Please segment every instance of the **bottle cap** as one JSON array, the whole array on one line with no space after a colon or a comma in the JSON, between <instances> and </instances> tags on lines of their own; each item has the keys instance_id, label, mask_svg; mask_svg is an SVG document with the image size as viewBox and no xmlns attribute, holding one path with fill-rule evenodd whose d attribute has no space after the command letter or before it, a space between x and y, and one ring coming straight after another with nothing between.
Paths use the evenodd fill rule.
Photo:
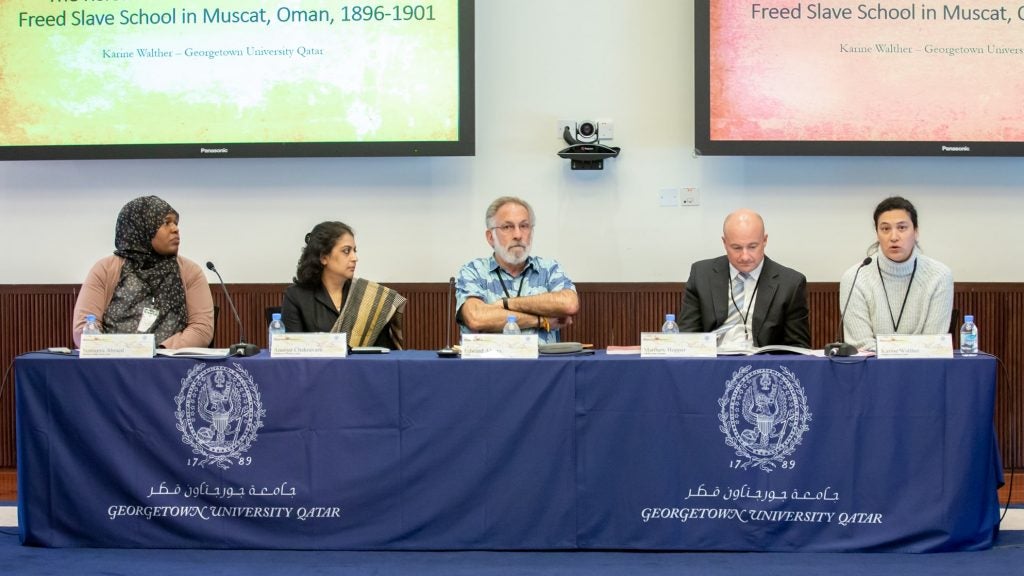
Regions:
<instances>
[{"instance_id":1,"label":"bottle cap","mask_svg":"<svg viewBox=\"0 0 1024 576\"><path fill-rule=\"evenodd\" d=\"M673 314L666 314L665 317L666 322L670 321L674 322L675 320L675 315Z\"/></svg>"},{"instance_id":2,"label":"bottle cap","mask_svg":"<svg viewBox=\"0 0 1024 576\"><path fill-rule=\"evenodd\" d=\"M275 313L277 312L273 313L272 314L272 321L280 321L281 319L281 313Z\"/></svg>"},{"instance_id":3,"label":"bottle cap","mask_svg":"<svg viewBox=\"0 0 1024 576\"><path fill-rule=\"evenodd\" d=\"M965 323L973 323L974 321L974 316L972 315L965 315L964 320L965 318Z\"/></svg>"},{"instance_id":4,"label":"bottle cap","mask_svg":"<svg viewBox=\"0 0 1024 576\"><path fill-rule=\"evenodd\" d=\"M515 323L516 321L516 316L512 315L509 315L507 318L507 322L510 322Z\"/></svg>"},{"instance_id":5,"label":"bottle cap","mask_svg":"<svg viewBox=\"0 0 1024 576\"><path fill-rule=\"evenodd\" d=\"M87 314L85 320L86 318L86 322L94 322L97 320L96 319L95 315L91 314Z\"/></svg>"}]
</instances>

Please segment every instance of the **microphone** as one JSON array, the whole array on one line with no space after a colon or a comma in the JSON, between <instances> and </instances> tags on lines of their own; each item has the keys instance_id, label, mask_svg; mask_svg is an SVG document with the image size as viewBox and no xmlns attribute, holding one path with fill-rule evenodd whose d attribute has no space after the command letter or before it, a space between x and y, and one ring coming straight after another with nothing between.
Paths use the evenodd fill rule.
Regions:
<instances>
[{"instance_id":1,"label":"microphone","mask_svg":"<svg viewBox=\"0 0 1024 576\"><path fill-rule=\"evenodd\" d=\"M572 134L569 126L565 126L563 133L563 138L567 144L572 145L581 144Z\"/></svg>"},{"instance_id":2,"label":"microphone","mask_svg":"<svg viewBox=\"0 0 1024 576\"><path fill-rule=\"evenodd\" d=\"M452 313L451 308L455 281L455 277L450 277L448 285L448 289L446 305L446 346L437 352L438 357L449 358L458 356L458 352L451 347L451 333Z\"/></svg>"},{"instance_id":3,"label":"microphone","mask_svg":"<svg viewBox=\"0 0 1024 576\"><path fill-rule=\"evenodd\" d=\"M857 354L857 348L854 346L845 342L845 332L844 327L845 315L848 309L857 278L862 268L872 263L872 257L866 257L859 266L856 271L848 293L846 305L843 308L839 325L839 333L837 342L830 343L825 346L824 351L826 356L832 356L847 357Z\"/></svg>"},{"instance_id":4,"label":"microphone","mask_svg":"<svg viewBox=\"0 0 1024 576\"><path fill-rule=\"evenodd\" d=\"M228 302L235 320L239 327L240 339L239 343L231 345L229 351L229 355L246 357L253 356L259 353L260 349L254 344L249 344L245 343L244 334L244 328L236 309L235 305L226 288L224 281L212 262L208 261L205 266L217 275L225 296Z\"/></svg>"}]
</instances>

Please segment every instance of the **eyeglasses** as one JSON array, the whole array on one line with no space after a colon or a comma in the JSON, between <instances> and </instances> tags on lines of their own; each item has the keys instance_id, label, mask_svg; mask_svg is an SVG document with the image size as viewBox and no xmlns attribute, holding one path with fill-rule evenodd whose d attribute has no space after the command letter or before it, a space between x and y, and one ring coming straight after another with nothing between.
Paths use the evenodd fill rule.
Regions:
<instances>
[{"instance_id":1,"label":"eyeglasses","mask_svg":"<svg viewBox=\"0 0 1024 576\"><path fill-rule=\"evenodd\" d=\"M525 222L520 224L506 223L499 226L492 227L491 230L499 230L503 233L508 234L513 233L517 228L525 233L531 232L533 228L533 223Z\"/></svg>"}]
</instances>

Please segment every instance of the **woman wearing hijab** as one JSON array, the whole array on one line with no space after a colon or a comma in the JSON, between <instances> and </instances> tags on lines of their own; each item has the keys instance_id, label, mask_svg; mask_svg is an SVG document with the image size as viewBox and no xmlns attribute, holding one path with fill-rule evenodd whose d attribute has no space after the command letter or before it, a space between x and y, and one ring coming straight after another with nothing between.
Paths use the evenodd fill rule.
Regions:
<instances>
[{"instance_id":1,"label":"woman wearing hijab","mask_svg":"<svg viewBox=\"0 0 1024 576\"><path fill-rule=\"evenodd\" d=\"M393 290L361 278L354 278L358 259L353 230L342 222L321 222L306 236L293 284L285 293L282 308L282 319L288 332L343 332L348 334L349 347L380 346L392 349L403 349L402 326L406 299Z\"/></svg>"},{"instance_id":2,"label":"woman wearing hijab","mask_svg":"<svg viewBox=\"0 0 1024 576\"><path fill-rule=\"evenodd\" d=\"M877 205L873 216L877 240L868 250L872 260L866 265L858 264L845 271L840 283L840 310L847 310L844 322L845 341L860 349L875 350L877 334L941 334L949 331L954 291L953 275L949 267L923 254L918 245L918 214L913 204L904 198L896 196L885 199Z\"/></svg>"},{"instance_id":3,"label":"woman wearing hijab","mask_svg":"<svg viewBox=\"0 0 1024 576\"><path fill-rule=\"evenodd\" d=\"M178 255L180 240L178 224L179 215L167 202L155 196L135 198L122 208L117 219L115 234L115 252L95 263L83 284L75 306L73 333L75 344L79 346L87 314L94 314L103 333L153 333L158 346L166 348L207 347L211 341L213 332L213 302L205 275L198 264Z\"/></svg>"}]
</instances>

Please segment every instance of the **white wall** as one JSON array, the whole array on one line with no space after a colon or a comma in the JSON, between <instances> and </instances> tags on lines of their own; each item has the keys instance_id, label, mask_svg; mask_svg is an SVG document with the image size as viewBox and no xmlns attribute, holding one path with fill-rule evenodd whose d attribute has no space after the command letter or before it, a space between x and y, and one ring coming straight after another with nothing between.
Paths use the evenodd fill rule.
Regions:
<instances>
[{"instance_id":1,"label":"white wall","mask_svg":"<svg viewBox=\"0 0 1024 576\"><path fill-rule=\"evenodd\" d=\"M78 283L94 261L112 250L114 221L121 206L136 195L155 194L167 199L182 215L182 254L198 261L214 260L229 282L288 282L305 234L319 220L340 219L355 227L361 257L359 275L387 282L443 282L467 259L485 254L482 211L495 196L514 193L532 201L539 215L533 253L559 258L575 281L684 281L691 261L721 254L720 227L726 212L744 205L760 210L768 223L770 256L805 273L811 281L837 281L845 267L859 260L874 237L870 218L874 205L886 195L904 194L918 205L923 249L951 266L958 281L1023 281L1020 215L1024 214L1024 172L1021 159L857 158L697 158L693 156L692 4L677 0L477 0L477 156L466 158L439 158L92 161L0 163L0 283ZM617 145L624 151L600 172L574 172L554 154L564 145L557 136L558 119L614 119ZM658 208L660 188L698 186L702 196L699 208Z\"/></svg>"}]
</instances>

